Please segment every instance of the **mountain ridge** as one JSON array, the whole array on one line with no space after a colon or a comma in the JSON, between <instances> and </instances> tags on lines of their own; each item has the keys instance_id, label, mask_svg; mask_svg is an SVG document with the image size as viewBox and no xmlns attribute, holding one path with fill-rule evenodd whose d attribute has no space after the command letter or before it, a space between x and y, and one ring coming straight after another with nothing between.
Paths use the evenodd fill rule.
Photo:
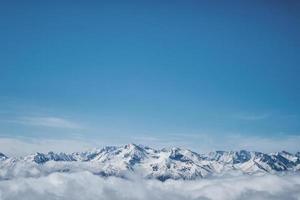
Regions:
<instances>
[{"instance_id":1,"label":"mountain ridge","mask_svg":"<svg viewBox=\"0 0 300 200\"><path fill-rule=\"evenodd\" d=\"M142 145L132 143L121 146L108 146L87 151L77 152L67 154L63 152L57 153L52 152L31 154L23 157L8 157L0 152L0 180L6 180L17 176L26 177L36 177L46 175L55 172L66 172L89 171L94 174L102 176L110 176L125 177L129 174L138 174L144 178L152 178L164 181L168 179L193 179L227 175L228 174L246 174L251 175L255 174L278 173L289 173L300 172L300 152L293 154L286 151L282 151L273 153L264 153L256 151L249 151L245 150L235 151L215 151L201 154L185 148L173 147L169 148L157 149Z\"/></svg>"}]
</instances>

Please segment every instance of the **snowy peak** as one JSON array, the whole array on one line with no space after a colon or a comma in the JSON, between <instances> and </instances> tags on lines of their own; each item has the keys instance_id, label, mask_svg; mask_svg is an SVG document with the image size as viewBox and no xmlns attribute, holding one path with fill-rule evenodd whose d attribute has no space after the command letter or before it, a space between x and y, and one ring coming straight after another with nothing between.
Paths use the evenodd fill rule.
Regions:
<instances>
[{"instance_id":1,"label":"snowy peak","mask_svg":"<svg viewBox=\"0 0 300 200\"><path fill-rule=\"evenodd\" d=\"M37 152L37 153L24 157L24 160L29 161L35 162L35 163L40 164L47 163L45 162L52 161L76 161L76 159L71 155L69 155L65 153L59 153L49 152L46 154Z\"/></svg>"},{"instance_id":2,"label":"snowy peak","mask_svg":"<svg viewBox=\"0 0 300 200\"><path fill-rule=\"evenodd\" d=\"M283 173L300 172L300 153L293 154L285 151L273 153L265 153L245 150L235 151L217 151L204 154L199 154L190 150L182 148L164 148L160 150L154 149L146 146L134 144L129 144L122 146L109 146L102 148L96 148L90 151L70 153L72 154L50 152L46 153L37 153L26 156L22 158L8 158L3 154L0 153L0 169L4 172L0 174L0 179L6 179L19 173L23 176L37 176L54 172L58 172L89 171L95 174L103 176L114 176L123 177L130 173L137 173L145 178L155 178L163 181L169 179L190 179L203 178L211 176L218 176L230 173L256 174L257 173Z\"/></svg>"},{"instance_id":3,"label":"snowy peak","mask_svg":"<svg viewBox=\"0 0 300 200\"><path fill-rule=\"evenodd\" d=\"M0 162L2 160L6 160L8 157L4 154L0 152Z\"/></svg>"}]
</instances>

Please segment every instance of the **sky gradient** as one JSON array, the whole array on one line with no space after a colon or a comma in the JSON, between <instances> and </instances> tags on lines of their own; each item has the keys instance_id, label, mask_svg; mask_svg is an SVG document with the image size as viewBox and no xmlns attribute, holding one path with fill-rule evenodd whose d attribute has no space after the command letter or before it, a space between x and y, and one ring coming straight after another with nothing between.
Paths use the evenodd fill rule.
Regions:
<instances>
[{"instance_id":1,"label":"sky gradient","mask_svg":"<svg viewBox=\"0 0 300 200\"><path fill-rule=\"evenodd\" d=\"M78 140L91 140L95 143L114 144L118 143L137 142L148 144L175 144L201 149L204 143L212 148L236 148L234 141L241 143L241 138L250 138L255 141L268 141L277 145L284 144L282 149L292 145L285 140L296 142L300 141L300 55L300 1L141 1L51 1L16 1L2 2L0 8L0 134L2 138ZM228 146L223 146L222 141L227 141Z\"/></svg>"}]
</instances>

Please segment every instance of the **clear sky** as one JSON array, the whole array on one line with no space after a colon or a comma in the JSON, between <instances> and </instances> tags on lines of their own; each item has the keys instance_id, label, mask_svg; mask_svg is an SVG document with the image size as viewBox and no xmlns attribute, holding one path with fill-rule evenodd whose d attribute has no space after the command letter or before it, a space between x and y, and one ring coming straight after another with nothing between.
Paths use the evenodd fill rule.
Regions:
<instances>
[{"instance_id":1,"label":"clear sky","mask_svg":"<svg viewBox=\"0 0 300 200\"><path fill-rule=\"evenodd\" d=\"M262 143L260 147L264 147L265 140L279 148L295 149L300 141L300 1L142 1L29 1L3 1L0 5L0 134L2 138L50 139L90 141L108 144L135 142L147 144L171 144L189 146L194 149L221 148L238 148L237 143L245 143L240 146L254 148L241 138Z\"/></svg>"}]
</instances>

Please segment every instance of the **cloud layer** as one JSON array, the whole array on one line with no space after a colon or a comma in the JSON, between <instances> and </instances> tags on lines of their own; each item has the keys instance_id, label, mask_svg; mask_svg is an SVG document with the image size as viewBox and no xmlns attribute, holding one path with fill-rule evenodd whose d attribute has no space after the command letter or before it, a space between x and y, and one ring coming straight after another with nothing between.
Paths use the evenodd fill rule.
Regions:
<instances>
[{"instance_id":1,"label":"cloud layer","mask_svg":"<svg viewBox=\"0 0 300 200\"><path fill-rule=\"evenodd\" d=\"M166 200L170 199L175 200L226 200L269 199L279 199L300 200L300 176L290 176L280 177L273 175L251 177L245 176L215 179L191 181L173 181L161 182L154 180L143 180L137 179L127 180L113 177L105 179L87 172L79 172L81 173L65 174L54 173L46 177L36 178L23 178L7 181L0 181L0 200L40 200L61 199L84 200L105 200L133 200L137 199L150 200Z\"/></svg>"},{"instance_id":2,"label":"cloud layer","mask_svg":"<svg viewBox=\"0 0 300 200\"><path fill-rule=\"evenodd\" d=\"M78 129L82 127L79 124L63 118L57 117L22 117L15 120L13 122L25 125L37 126L48 127L59 128Z\"/></svg>"}]
</instances>

